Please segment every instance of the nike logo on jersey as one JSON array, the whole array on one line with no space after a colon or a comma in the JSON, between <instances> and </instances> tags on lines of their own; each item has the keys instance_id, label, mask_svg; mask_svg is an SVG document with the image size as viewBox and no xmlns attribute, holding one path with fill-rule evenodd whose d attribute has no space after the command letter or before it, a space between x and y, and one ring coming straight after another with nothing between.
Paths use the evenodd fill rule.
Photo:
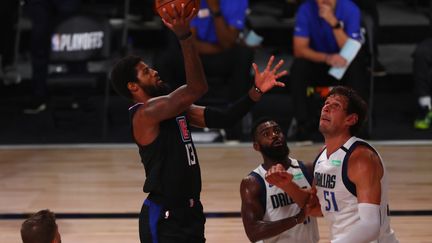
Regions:
<instances>
[{"instance_id":1,"label":"nike logo on jersey","mask_svg":"<svg viewBox=\"0 0 432 243\"><path fill-rule=\"evenodd\" d=\"M318 164L319 164L325 161L326 160L320 160L315 163Z\"/></svg>"}]
</instances>

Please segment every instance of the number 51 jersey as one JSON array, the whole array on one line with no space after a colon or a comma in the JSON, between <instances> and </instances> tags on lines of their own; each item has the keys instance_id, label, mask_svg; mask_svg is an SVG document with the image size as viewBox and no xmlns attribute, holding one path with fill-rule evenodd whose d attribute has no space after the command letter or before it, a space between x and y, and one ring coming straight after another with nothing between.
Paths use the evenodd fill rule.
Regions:
<instances>
[{"instance_id":1,"label":"number 51 jersey","mask_svg":"<svg viewBox=\"0 0 432 243\"><path fill-rule=\"evenodd\" d=\"M380 208L381 222L379 238L373 242L385 243L398 243L393 231L390 227L390 220L388 214L387 179L387 175L383 161L375 149L363 140L352 136L344 145L327 158L327 149L323 150L314 163L314 178L316 185L317 193L324 218L330 222L330 231L332 240L339 239L349 232L352 226L360 220L358 212L358 203L356 193L356 189L354 183L349 180L347 172L348 166L348 160L351 154L358 145L367 146L379 156L384 170L383 176L381 179L381 201Z\"/></svg>"}]
</instances>

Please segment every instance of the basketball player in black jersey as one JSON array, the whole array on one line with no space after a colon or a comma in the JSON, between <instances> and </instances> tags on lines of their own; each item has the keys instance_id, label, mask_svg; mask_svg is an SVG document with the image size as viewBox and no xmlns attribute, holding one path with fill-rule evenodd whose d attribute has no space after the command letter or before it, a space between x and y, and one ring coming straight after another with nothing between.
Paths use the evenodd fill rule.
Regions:
<instances>
[{"instance_id":1,"label":"basketball player in black jersey","mask_svg":"<svg viewBox=\"0 0 432 243\"><path fill-rule=\"evenodd\" d=\"M245 96L224 110L193 105L207 90L207 85L201 63L194 44L194 40L190 33L189 24L196 11L189 16L185 16L183 10L170 17L166 11L163 20L164 24L176 34L180 42L184 58L187 83L168 94L163 81L159 78L158 73L147 65L138 57L127 57L119 61L114 67L111 74L112 83L118 93L136 102L130 109L133 137L139 148L140 156L146 172L146 178L143 190L149 194L142 207L139 222L140 242L205 242L204 233L204 227L205 219L200 201L201 179L199 163L188 125L200 127L225 127L237 121L250 110L251 106L267 91L276 86L285 86L276 80L287 72L278 70L283 64L282 60L272 68L274 57L271 57L264 71L260 72L255 63L253 66L255 73L254 85Z\"/></svg>"}]
</instances>

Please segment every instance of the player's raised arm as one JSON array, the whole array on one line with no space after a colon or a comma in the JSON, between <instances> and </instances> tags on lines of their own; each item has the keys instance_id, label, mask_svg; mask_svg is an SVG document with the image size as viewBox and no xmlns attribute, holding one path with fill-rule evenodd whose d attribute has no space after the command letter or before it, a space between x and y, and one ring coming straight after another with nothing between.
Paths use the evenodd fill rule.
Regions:
<instances>
[{"instance_id":1,"label":"player's raised arm","mask_svg":"<svg viewBox=\"0 0 432 243\"><path fill-rule=\"evenodd\" d=\"M189 25L196 12L195 8L187 17L183 4L180 12L178 12L174 6L172 11L163 10L162 19L165 25L173 31L179 39L184 58L186 78L186 84L180 87L168 95L150 99L147 103L144 112L147 117L157 122L178 114L184 111L204 94L205 94L208 88L201 62L193 41Z\"/></svg>"},{"instance_id":2,"label":"player's raised arm","mask_svg":"<svg viewBox=\"0 0 432 243\"><path fill-rule=\"evenodd\" d=\"M193 106L189 109L188 114L189 119L192 125L199 127L220 128L231 126L249 112L252 106L261 99L262 95L270 90L274 87L283 87L286 85L278 80L279 79L287 74L287 70L279 70L285 62L281 59L278 63L274 65L274 56L271 55L264 70L260 71L254 62L253 67L255 74L254 85L249 89L248 93L236 101L231 105L223 109L213 107Z\"/></svg>"}]
</instances>

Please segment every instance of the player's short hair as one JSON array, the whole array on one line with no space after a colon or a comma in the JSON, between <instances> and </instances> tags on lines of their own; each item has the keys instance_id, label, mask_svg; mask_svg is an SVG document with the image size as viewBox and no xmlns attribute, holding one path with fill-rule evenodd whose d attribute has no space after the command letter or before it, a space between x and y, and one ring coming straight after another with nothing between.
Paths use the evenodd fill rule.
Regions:
<instances>
[{"instance_id":1,"label":"player's short hair","mask_svg":"<svg viewBox=\"0 0 432 243\"><path fill-rule=\"evenodd\" d=\"M263 123L267 122L272 121L276 122L278 124L273 118L266 116L265 117L261 117L256 120L252 125L251 132L250 136L251 136L253 142L257 141L256 140L256 133L258 126L262 124Z\"/></svg>"},{"instance_id":2,"label":"player's short hair","mask_svg":"<svg viewBox=\"0 0 432 243\"><path fill-rule=\"evenodd\" d=\"M135 56L128 56L119 60L114 66L111 71L110 76L111 82L113 87L118 94L128 99L132 99L132 95L126 85L130 82L138 82L136 66L139 62L143 60L141 57Z\"/></svg>"},{"instance_id":3,"label":"player's short hair","mask_svg":"<svg viewBox=\"0 0 432 243\"><path fill-rule=\"evenodd\" d=\"M343 86L335 86L329 93L327 97L334 95L337 95L346 97L348 101L347 108L347 114L351 114L355 113L358 117L357 123L350 127L350 132L352 136L358 134L367 119L367 112L368 108L366 103L362 97L354 90L351 88Z\"/></svg>"},{"instance_id":4,"label":"player's short hair","mask_svg":"<svg viewBox=\"0 0 432 243\"><path fill-rule=\"evenodd\" d=\"M54 239L56 237L57 229L56 219L54 213L47 209L38 212L34 214L29 218L23 222L20 230L21 236L23 243L51 243Z\"/></svg>"}]
</instances>

